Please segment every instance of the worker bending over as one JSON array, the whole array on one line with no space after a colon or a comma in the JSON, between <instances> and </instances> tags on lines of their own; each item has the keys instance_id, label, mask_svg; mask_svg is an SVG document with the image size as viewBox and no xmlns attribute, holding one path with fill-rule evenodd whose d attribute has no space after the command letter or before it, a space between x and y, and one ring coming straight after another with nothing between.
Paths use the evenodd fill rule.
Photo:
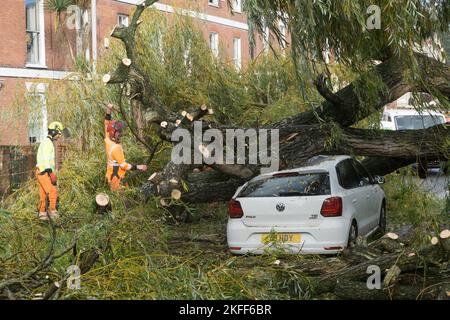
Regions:
<instances>
[{"instance_id":1,"label":"worker bending over","mask_svg":"<svg viewBox=\"0 0 450 320\"><path fill-rule=\"evenodd\" d=\"M107 166L106 175L108 182L111 191L116 191L121 189L121 182L125 176L127 170L134 170L147 171L147 165L135 165L127 163L125 159L123 149L120 140L125 124L124 122L116 120L112 120L111 115L112 109L113 107L111 103L106 106L105 127L105 142L107 158Z\"/></svg>"}]
</instances>

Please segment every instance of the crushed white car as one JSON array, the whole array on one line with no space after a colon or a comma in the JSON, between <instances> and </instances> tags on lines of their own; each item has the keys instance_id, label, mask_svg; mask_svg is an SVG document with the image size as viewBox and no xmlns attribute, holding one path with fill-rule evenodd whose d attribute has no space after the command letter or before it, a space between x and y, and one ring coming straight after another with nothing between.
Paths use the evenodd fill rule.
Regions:
<instances>
[{"instance_id":1,"label":"crushed white car","mask_svg":"<svg viewBox=\"0 0 450 320\"><path fill-rule=\"evenodd\" d=\"M241 186L229 202L229 216L227 226L227 239L229 250L234 254L262 254L266 249L277 248L292 253L333 254L340 252L355 240L358 235L368 235L378 229L386 230L386 203L385 194L379 184L384 180L380 177L373 178L358 161L348 156L318 156L309 160L307 166L258 176Z\"/></svg>"}]
</instances>

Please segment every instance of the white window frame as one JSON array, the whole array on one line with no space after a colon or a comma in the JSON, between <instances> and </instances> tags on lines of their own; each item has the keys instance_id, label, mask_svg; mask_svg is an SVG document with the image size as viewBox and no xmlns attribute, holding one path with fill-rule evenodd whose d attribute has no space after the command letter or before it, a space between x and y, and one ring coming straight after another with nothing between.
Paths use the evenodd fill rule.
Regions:
<instances>
[{"instance_id":1,"label":"white window frame","mask_svg":"<svg viewBox=\"0 0 450 320\"><path fill-rule=\"evenodd\" d=\"M129 15L120 13L118 13L117 16L117 25L122 25L126 27L130 26L129 25ZM121 23L121 21L122 19L122 22L125 21L125 23Z\"/></svg>"},{"instance_id":2,"label":"white window frame","mask_svg":"<svg viewBox=\"0 0 450 320\"><path fill-rule=\"evenodd\" d=\"M40 99L42 109L40 110L42 119L41 127L39 129L40 136L32 136L36 138L37 141L31 142L32 134L30 126L31 118L34 115L31 109L29 113L28 124L28 138L30 143L40 143L47 136L48 132L48 122L47 103L46 94L48 85L44 83L34 83L26 82L27 93L28 97L36 99Z\"/></svg>"},{"instance_id":3,"label":"white window frame","mask_svg":"<svg viewBox=\"0 0 450 320\"><path fill-rule=\"evenodd\" d=\"M39 58L37 63L33 63L27 62L25 66L28 68L47 68L46 64L45 47L45 27L44 4L44 0L36 0L36 4L38 12L37 11L38 17L38 30L39 34L38 47L39 45L38 52ZM25 1L24 4L25 6ZM28 56L27 59L28 61ZM25 14L26 15L26 11Z\"/></svg>"},{"instance_id":4,"label":"white window frame","mask_svg":"<svg viewBox=\"0 0 450 320\"><path fill-rule=\"evenodd\" d=\"M233 61L234 65L237 70L240 70L242 66L242 43L241 38L235 37L233 39Z\"/></svg>"},{"instance_id":5,"label":"white window frame","mask_svg":"<svg viewBox=\"0 0 450 320\"><path fill-rule=\"evenodd\" d=\"M219 7L219 0L208 0L208 5L212 6Z\"/></svg>"},{"instance_id":6,"label":"white window frame","mask_svg":"<svg viewBox=\"0 0 450 320\"><path fill-rule=\"evenodd\" d=\"M232 8L233 12L240 13L242 13L242 1L244 0L233 0L232 3Z\"/></svg>"},{"instance_id":7,"label":"white window frame","mask_svg":"<svg viewBox=\"0 0 450 320\"><path fill-rule=\"evenodd\" d=\"M219 34L216 32L210 32L209 38L210 42L210 48L212 52L213 56L217 58L219 55Z\"/></svg>"}]
</instances>

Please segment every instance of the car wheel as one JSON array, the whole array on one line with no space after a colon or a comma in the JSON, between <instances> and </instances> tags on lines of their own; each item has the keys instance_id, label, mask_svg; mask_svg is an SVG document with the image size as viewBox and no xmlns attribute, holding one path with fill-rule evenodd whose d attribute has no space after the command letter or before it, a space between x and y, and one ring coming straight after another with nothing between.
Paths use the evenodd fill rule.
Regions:
<instances>
[{"instance_id":1,"label":"car wheel","mask_svg":"<svg viewBox=\"0 0 450 320\"><path fill-rule=\"evenodd\" d=\"M385 203L383 202L380 212L379 225L379 229L382 234L385 234L386 232L386 212Z\"/></svg>"},{"instance_id":2,"label":"car wheel","mask_svg":"<svg viewBox=\"0 0 450 320\"><path fill-rule=\"evenodd\" d=\"M356 243L356 240L358 235L358 231L357 224L355 220L353 220L349 232L348 240L347 245L348 248L354 247Z\"/></svg>"}]
</instances>

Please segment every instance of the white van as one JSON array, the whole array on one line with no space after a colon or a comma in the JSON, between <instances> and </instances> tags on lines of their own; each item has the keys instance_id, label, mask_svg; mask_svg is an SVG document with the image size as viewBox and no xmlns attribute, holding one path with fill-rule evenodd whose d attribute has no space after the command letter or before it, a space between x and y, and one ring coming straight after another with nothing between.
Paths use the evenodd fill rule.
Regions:
<instances>
[{"instance_id":1,"label":"white van","mask_svg":"<svg viewBox=\"0 0 450 320\"><path fill-rule=\"evenodd\" d=\"M420 112L416 111L413 107L409 108L387 109L384 110L381 122L381 129L390 130L411 130L424 129L440 124L445 124L446 120L445 115L441 113L434 111L428 110L424 110Z\"/></svg>"}]
</instances>

